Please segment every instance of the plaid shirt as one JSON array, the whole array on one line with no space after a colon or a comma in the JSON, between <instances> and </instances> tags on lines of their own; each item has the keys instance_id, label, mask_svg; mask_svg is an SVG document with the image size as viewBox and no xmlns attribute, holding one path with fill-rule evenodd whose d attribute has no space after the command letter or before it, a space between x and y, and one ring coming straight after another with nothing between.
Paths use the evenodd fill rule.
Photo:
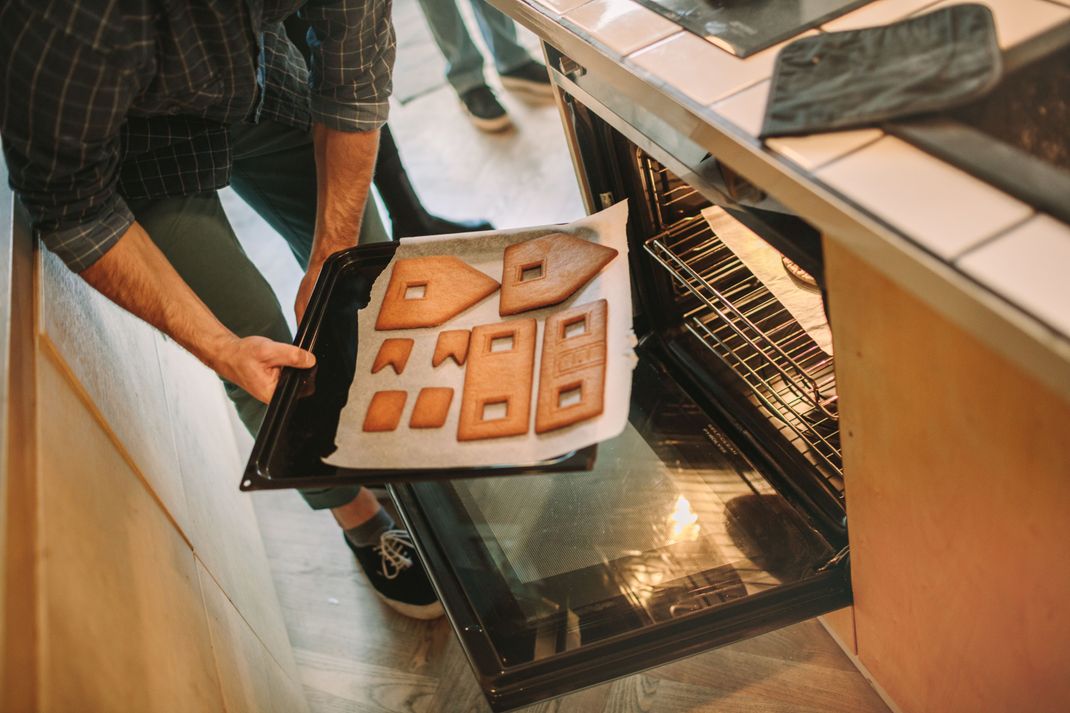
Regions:
<instances>
[{"instance_id":1,"label":"plaid shirt","mask_svg":"<svg viewBox=\"0 0 1070 713\"><path fill-rule=\"evenodd\" d=\"M115 243L135 220L124 199L185 195L228 185L231 166L229 123L269 119L308 131L313 121L338 130L374 130L386 121L395 47L389 0L222 0L194 2L159 0L0 0L0 130L12 186L30 213L39 237L76 272L89 267ZM309 25L311 69L283 32L282 20L297 11Z\"/></svg>"}]
</instances>

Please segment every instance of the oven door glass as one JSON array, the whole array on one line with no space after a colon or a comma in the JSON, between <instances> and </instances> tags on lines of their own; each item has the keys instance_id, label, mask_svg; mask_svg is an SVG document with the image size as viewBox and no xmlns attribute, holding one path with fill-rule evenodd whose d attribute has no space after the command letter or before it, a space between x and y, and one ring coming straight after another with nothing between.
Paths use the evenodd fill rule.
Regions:
<instances>
[{"instance_id":1,"label":"oven door glass","mask_svg":"<svg viewBox=\"0 0 1070 713\"><path fill-rule=\"evenodd\" d=\"M850 603L850 591L840 547L783 498L713 420L675 383L652 346L643 346L635 373L629 426L622 435L601 445L597 464L592 472L400 484L391 487L491 706L505 711L805 619Z\"/></svg>"}]
</instances>

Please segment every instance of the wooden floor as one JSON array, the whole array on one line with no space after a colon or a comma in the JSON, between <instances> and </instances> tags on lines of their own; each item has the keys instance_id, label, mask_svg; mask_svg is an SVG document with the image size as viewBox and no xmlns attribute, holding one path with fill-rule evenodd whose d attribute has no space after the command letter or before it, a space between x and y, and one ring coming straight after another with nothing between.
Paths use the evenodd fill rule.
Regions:
<instances>
[{"instance_id":1,"label":"wooden floor","mask_svg":"<svg viewBox=\"0 0 1070 713\"><path fill-rule=\"evenodd\" d=\"M482 713L489 710L445 619L427 624L403 618L384 607L361 577L329 513L312 513L294 491L253 494L275 581L312 710L316 713L351 712ZM486 217L503 227L570 221L583 213L556 112L552 106L531 107L503 95L518 128L500 135L482 135L467 123L450 88L440 85L393 109L391 123L407 167L428 207L451 217ZM815 620L526 709L530 712L594 713L775 712L865 713L888 710L819 624ZM279 291L282 305L291 305L300 273L278 237L230 193L225 203L245 247ZM398 13L413 0L401 0Z\"/></svg>"}]
</instances>

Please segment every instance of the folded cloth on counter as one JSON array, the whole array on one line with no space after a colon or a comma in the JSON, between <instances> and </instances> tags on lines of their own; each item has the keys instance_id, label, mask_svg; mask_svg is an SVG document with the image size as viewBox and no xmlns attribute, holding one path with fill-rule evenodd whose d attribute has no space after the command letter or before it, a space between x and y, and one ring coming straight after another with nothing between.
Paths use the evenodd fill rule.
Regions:
<instances>
[{"instance_id":1,"label":"folded cloth on counter","mask_svg":"<svg viewBox=\"0 0 1070 713\"><path fill-rule=\"evenodd\" d=\"M986 6L971 3L953 6L885 26L825 34L801 39L786 46L779 53L760 137L800 135L872 125L896 118L952 108L980 97L996 86L1002 76L1002 64L992 14Z\"/></svg>"}]
</instances>

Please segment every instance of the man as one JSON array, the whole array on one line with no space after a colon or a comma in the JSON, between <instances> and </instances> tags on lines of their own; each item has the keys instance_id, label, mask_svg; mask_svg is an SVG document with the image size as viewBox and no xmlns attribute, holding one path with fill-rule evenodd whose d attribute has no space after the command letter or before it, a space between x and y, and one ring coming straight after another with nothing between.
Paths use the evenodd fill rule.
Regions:
<instances>
[{"instance_id":1,"label":"man","mask_svg":"<svg viewBox=\"0 0 1070 713\"><path fill-rule=\"evenodd\" d=\"M287 240L293 253L306 269L294 307L299 321L324 261L333 253L355 245L363 223L366 235L382 229L368 196L380 126L386 121L395 45L388 0L221 0L209 3L178 3L155 0L88 0L65 3L6 0L0 6L0 133L13 187L30 214L41 241L90 284L118 304L168 334L222 377L245 425L256 431L284 366L311 368L315 357L293 346L278 300L240 248L215 191L228 183ZM301 492L313 508L330 508L377 593L393 608L420 619L443 613L408 540L366 489L333 488ZM287 38L280 23L297 10L310 25L311 70Z\"/></svg>"}]
</instances>

